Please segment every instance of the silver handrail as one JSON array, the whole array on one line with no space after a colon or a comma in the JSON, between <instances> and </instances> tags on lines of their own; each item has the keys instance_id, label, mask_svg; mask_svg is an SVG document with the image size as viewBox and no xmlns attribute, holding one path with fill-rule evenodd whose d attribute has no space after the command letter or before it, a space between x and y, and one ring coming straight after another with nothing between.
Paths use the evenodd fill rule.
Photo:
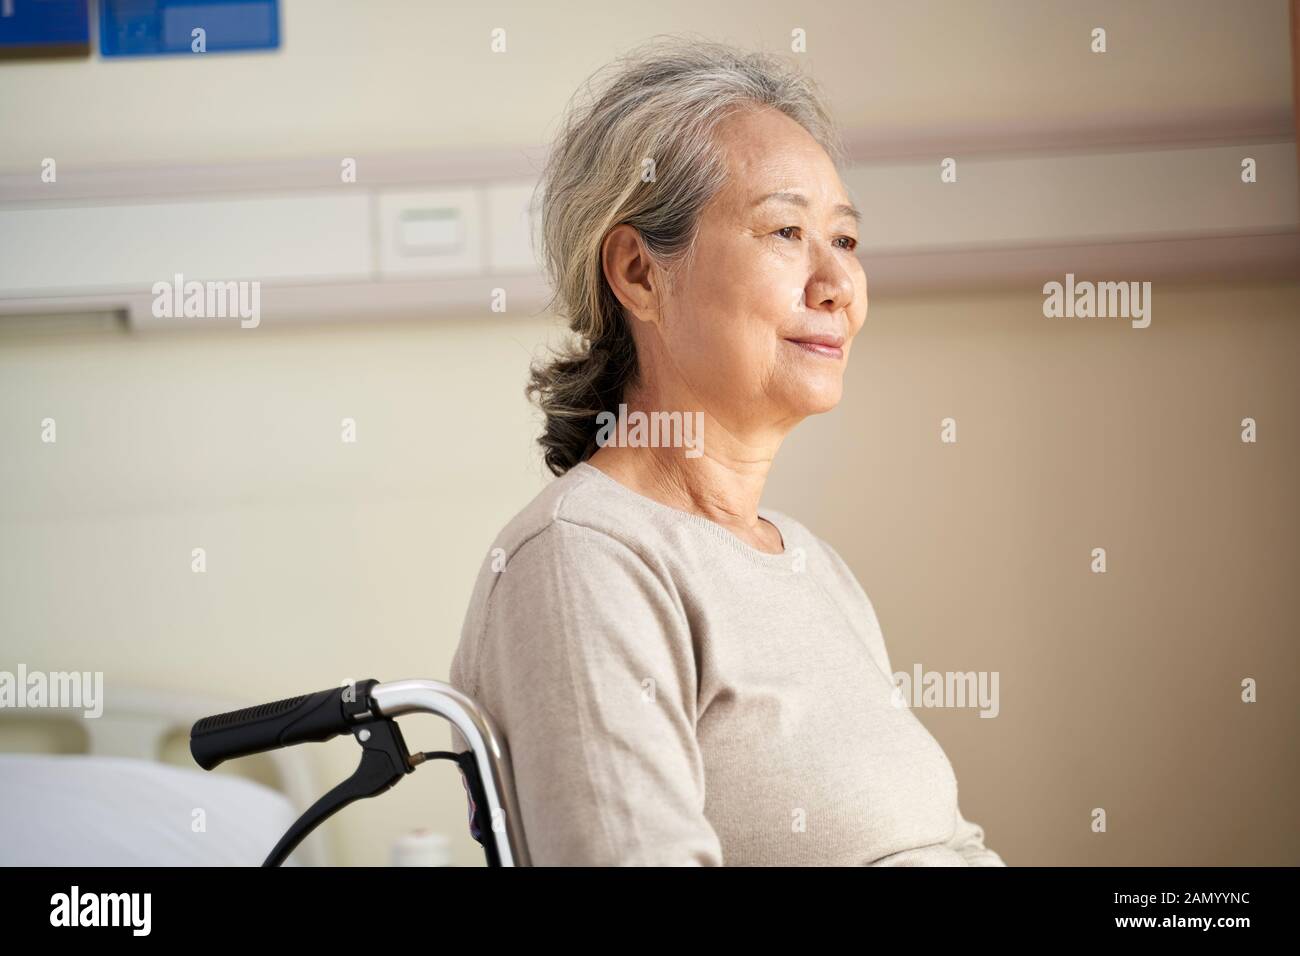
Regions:
<instances>
[{"instance_id":1,"label":"silver handrail","mask_svg":"<svg viewBox=\"0 0 1300 956\"><path fill-rule=\"evenodd\" d=\"M429 713L441 716L450 722L472 751L487 803L487 818L494 834L501 866L530 866L521 817L519 813L508 751L505 741L490 714L475 701L449 684L430 680L401 680L373 685L370 691L371 699L381 715L391 718L411 713Z\"/></svg>"}]
</instances>

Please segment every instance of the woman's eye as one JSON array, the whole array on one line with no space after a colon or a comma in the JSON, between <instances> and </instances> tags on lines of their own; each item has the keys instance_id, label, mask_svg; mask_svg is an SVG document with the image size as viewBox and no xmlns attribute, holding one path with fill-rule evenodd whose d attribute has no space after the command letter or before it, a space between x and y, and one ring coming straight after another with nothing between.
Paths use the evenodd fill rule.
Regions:
<instances>
[{"instance_id":1,"label":"woman's eye","mask_svg":"<svg viewBox=\"0 0 1300 956\"><path fill-rule=\"evenodd\" d=\"M850 236L837 237L833 242L839 248L851 251L856 249L858 244L858 240ZM798 238L794 235L790 235L790 233L800 233L800 227L796 226L788 226L777 230L774 234L786 239Z\"/></svg>"}]
</instances>

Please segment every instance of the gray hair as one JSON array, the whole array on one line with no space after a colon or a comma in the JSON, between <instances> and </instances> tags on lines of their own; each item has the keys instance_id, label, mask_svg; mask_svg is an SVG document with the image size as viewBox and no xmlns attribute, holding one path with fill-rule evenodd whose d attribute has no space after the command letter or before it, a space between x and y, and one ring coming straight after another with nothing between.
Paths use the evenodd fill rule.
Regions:
<instances>
[{"instance_id":1,"label":"gray hair","mask_svg":"<svg viewBox=\"0 0 1300 956\"><path fill-rule=\"evenodd\" d=\"M539 440L547 467L559 476L595 452L598 413L615 410L639 372L633 338L621 305L604 278L601 247L609 230L624 222L637 229L654 261L670 276L692 257L701 212L726 184L725 159L713 136L718 123L737 109L776 108L801 124L841 167L845 151L814 82L770 54L746 52L724 44L679 36L660 36L603 67L587 80L585 101L575 94L548 157L540 180L542 261L554 293L547 307L566 317L577 339L545 362L532 364L526 393L546 413L545 429Z\"/></svg>"}]
</instances>

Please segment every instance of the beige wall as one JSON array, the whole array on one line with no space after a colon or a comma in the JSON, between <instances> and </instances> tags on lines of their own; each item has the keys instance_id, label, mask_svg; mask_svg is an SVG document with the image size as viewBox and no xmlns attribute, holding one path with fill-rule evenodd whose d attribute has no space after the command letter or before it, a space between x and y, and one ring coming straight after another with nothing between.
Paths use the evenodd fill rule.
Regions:
<instances>
[{"instance_id":1,"label":"beige wall","mask_svg":"<svg viewBox=\"0 0 1300 956\"><path fill-rule=\"evenodd\" d=\"M0 429L5 445L0 540L2 660L26 663L30 669L104 670L106 685L123 682L221 692L257 703L331 686L349 678L445 677L474 573L496 529L543 481L530 449L530 415L521 390L530 347L546 335L541 319L256 331L13 341L0 348ZM453 765L440 762L425 768L383 799L351 808L327 825L344 862L383 863L391 837L408 827L432 825L463 832L464 795ZM353 741L342 739L312 748L323 756L321 793L353 771L358 751ZM444 750L447 726L433 717L406 721L409 746ZM57 445L39 442L39 421L48 415L57 421ZM358 443L340 441L340 419L357 419ZM191 573L193 547L207 549L207 573ZM460 848L470 861L476 846L465 834Z\"/></svg>"},{"instance_id":2,"label":"beige wall","mask_svg":"<svg viewBox=\"0 0 1300 956\"><path fill-rule=\"evenodd\" d=\"M766 502L799 518L841 551L876 604L896 669L999 671L1001 714L988 720L971 710L919 710L955 763L966 815L986 826L989 843L1014 864L1293 864L1300 862L1297 692L1297 432L1300 283L1220 288L1155 287L1152 327L1136 331L1121 320L1045 320L1038 291L876 300L855 349L843 404L803 425L785 443ZM14 338L0 346L0 555L2 660L45 669L104 670L107 679L269 700L363 677L445 677L474 573L495 532L547 479L531 446L536 420L521 392L529 356L553 334L546 319L502 319L159 335ZM382 797L352 806L325 826L342 863L383 864L392 839L408 828L431 825L452 836L460 864L482 861L464 827L464 794L453 766L437 762ZM323 791L355 766L355 743L316 745ZM443 748L445 724L405 720L411 747ZM1238 422L1257 418L1260 443L1242 445ZM1108 574L1089 572L1090 549L1108 548ZM957 419L957 445L939 443L939 419ZM1259 703L1239 703L1239 681L1259 680ZM1092 808L1107 808L1109 833L1089 833ZM207 548L208 573L190 572L190 548ZM357 419L359 442L340 442L339 419ZM39 421L57 419L57 445L39 442Z\"/></svg>"},{"instance_id":3,"label":"beige wall","mask_svg":"<svg viewBox=\"0 0 1300 956\"><path fill-rule=\"evenodd\" d=\"M308 155L366 156L378 152L547 143L568 100L588 74L628 48L660 33L689 32L755 49L790 51L793 29L804 30L807 52L797 57L826 89L836 116L854 142L925 153L1011 137L1047 146L1060 135L1081 146L1112 139L1158 139L1172 129L1212 136L1292 129L1287 0L1252 0L1244 6L1219 0L1105 0L975 4L963 0L830 2L792 6L786 2L659 0L651 4L622 4L612 17L609 0L567 0L562 4L499 0L489 5L436 3L420 0L283 0L283 48L272 54L50 61L0 67L0 172L33 173L50 156L66 171L97 164L192 163ZM1108 30L1110 49L1103 59L1089 51L1091 31L1101 24ZM505 29L507 53L490 52L491 30Z\"/></svg>"},{"instance_id":4,"label":"beige wall","mask_svg":"<svg viewBox=\"0 0 1300 956\"><path fill-rule=\"evenodd\" d=\"M990 844L1022 864L1237 865L1300 863L1298 735L1300 510L1295 496L1300 463L1299 284L1176 288L1155 284L1151 328L1136 330L1120 319L1045 320L1036 292L875 302L853 356L845 400L834 413L807 422L788 440L769 488L772 504L789 508L841 551L875 602L896 670L1000 671L1001 714L989 720L971 711L921 711L957 769L964 811L987 827ZM950 415L958 421L958 444L940 444L939 421ZM1094 836L1087 825L1094 806L1108 810L1108 833ZM1242 444L1239 421L1248 415L1259 422L1259 443ZM1240 680L1258 680L1259 703L1240 703ZM1092 548L1107 548L1108 573L1090 572Z\"/></svg>"}]
</instances>

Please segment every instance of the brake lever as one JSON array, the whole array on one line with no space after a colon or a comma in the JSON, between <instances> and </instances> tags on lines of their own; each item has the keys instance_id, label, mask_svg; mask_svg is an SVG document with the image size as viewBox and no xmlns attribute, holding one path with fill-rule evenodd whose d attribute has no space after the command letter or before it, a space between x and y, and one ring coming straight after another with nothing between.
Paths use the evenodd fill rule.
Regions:
<instances>
[{"instance_id":1,"label":"brake lever","mask_svg":"<svg viewBox=\"0 0 1300 956\"><path fill-rule=\"evenodd\" d=\"M307 835L332 815L355 801L376 796L390 789L404 776L414 771L416 765L408 751L398 725L392 719L379 718L356 725L351 731L363 749L359 765L352 775L318 800L291 826L264 862L263 867L279 866Z\"/></svg>"}]
</instances>

